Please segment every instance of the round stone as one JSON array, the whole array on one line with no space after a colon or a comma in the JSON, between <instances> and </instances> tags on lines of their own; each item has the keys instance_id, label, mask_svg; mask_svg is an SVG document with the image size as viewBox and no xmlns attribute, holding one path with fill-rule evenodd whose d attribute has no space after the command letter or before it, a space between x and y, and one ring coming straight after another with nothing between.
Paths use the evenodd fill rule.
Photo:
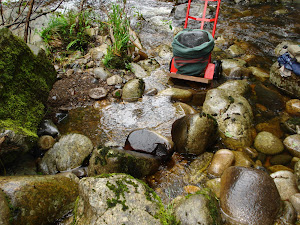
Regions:
<instances>
[{"instance_id":1,"label":"round stone","mask_svg":"<svg viewBox=\"0 0 300 225\"><path fill-rule=\"evenodd\" d=\"M106 97L107 93L107 92L104 88L100 87L98 88L94 88L89 90L89 94L90 98L95 99L100 99Z\"/></svg>"},{"instance_id":2,"label":"round stone","mask_svg":"<svg viewBox=\"0 0 300 225\"><path fill-rule=\"evenodd\" d=\"M216 152L213 158L210 166L208 169L208 173L216 177L220 177L227 168L231 166L234 162L235 157L232 151L231 151L227 149L221 149Z\"/></svg>"},{"instance_id":3,"label":"round stone","mask_svg":"<svg viewBox=\"0 0 300 225\"><path fill-rule=\"evenodd\" d=\"M41 136L38 141L38 146L41 147L39 148L43 150L47 150L51 148L52 148L55 143L55 139L52 136L48 135L43 135L45 136Z\"/></svg>"},{"instance_id":4,"label":"round stone","mask_svg":"<svg viewBox=\"0 0 300 225\"><path fill-rule=\"evenodd\" d=\"M288 136L288 137L284 139L283 143L286 148L293 156L300 157L300 136L299 134L295 134L295 135Z\"/></svg>"},{"instance_id":5,"label":"round stone","mask_svg":"<svg viewBox=\"0 0 300 225\"><path fill-rule=\"evenodd\" d=\"M264 131L259 133L258 134L254 141L254 147L260 152L265 154L274 155L282 152L284 149L283 142L282 144L281 140L271 133L269 132Z\"/></svg>"},{"instance_id":6,"label":"round stone","mask_svg":"<svg viewBox=\"0 0 300 225\"><path fill-rule=\"evenodd\" d=\"M300 100L298 99L291 99L293 100L289 100L286 104L286 110L290 115L299 116L300 116Z\"/></svg>"}]
</instances>

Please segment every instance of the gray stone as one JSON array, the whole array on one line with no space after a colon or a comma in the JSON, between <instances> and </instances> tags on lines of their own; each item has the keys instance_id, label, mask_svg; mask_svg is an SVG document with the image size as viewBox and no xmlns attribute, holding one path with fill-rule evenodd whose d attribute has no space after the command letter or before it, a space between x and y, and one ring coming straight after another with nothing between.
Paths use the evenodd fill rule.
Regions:
<instances>
[{"instance_id":1,"label":"gray stone","mask_svg":"<svg viewBox=\"0 0 300 225\"><path fill-rule=\"evenodd\" d=\"M283 201L282 206L281 214L279 218L282 224L295 224L297 217L297 213L294 207L293 207L294 205L288 201ZM295 196L294 194L293 196ZM280 225L280 222L279 223Z\"/></svg>"},{"instance_id":2,"label":"gray stone","mask_svg":"<svg viewBox=\"0 0 300 225\"><path fill-rule=\"evenodd\" d=\"M239 95L227 95L225 91L221 89L216 88L208 91L203 106L203 112L211 115L215 118L218 124L218 130L223 142L227 148L236 149L242 147L251 146L252 142L252 136L251 131L253 127L253 116L251 107L247 100L243 96Z\"/></svg>"},{"instance_id":3,"label":"gray stone","mask_svg":"<svg viewBox=\"0 0 300 225\"><path fill-rule=\"evenodd\" d=\"M300 214L300 193L297 193L293 195L289 198L289 200L299 216Z\"/></svg>"},{"instance_id":4,"label":"gray stone","mask_svg":"<svg viewBox=\"0 0 300 225\"><path fill-rule=\"evenodd\" d=\"M93 48L89 50L89 54L91 55L92 60L97 61L101 60L106 52L107 45L103 46L101 46L99 47Z\"/></svg>"},{"instance_id":5,"label":"gray stone","mask_svg":"<svg viewBox=\"0 0 300 225\"><path fill-rule=\"evenodd\" d=\"M295 164L294 169L294 173L296 177L297 186L300 191L300 160Z\"/></svg>"},{"instance_id":6,"label":"gray stone","mask_svg":"<svg viewBox=\"0 0 300 225\"><path fill-rule=\"evenodd\" d=\"M46 224L53 223L72 210L78 195L78 179L74 174L69 173L65 174L42 176L12 176L0 177L0 189L2 190L9 200L11 209L16 209L11 211L12 215L10 224ZM3 209L1 206L1 212Z\"/></svg>"},{"instance_id":7,"label":"gray stone","mask_svg":"<svg viewBox=\"0 0 300 225\"><path fill-rule=\"evenodd\" d=\"M269 175L273 178L279 193L282 200L284 201L289 200L290 197L295 194L299 192L298 188L297 187L297 180L296 175L295 175L291 172L286 170L282 170L271 174Z\"/></svg>"},{"instance_id":8,"label":"gray stone","mask_svg":"<svg viewBox=\"0 0 300 225\"><path fill-rule=\"evenodd\" d=\"M296 134L294 135L288 136L288 137L284 139L283 143L286 148L293 156L300 157L300 134Z\"/></svg>"},{"instance_id":9,"label":"gray stone","mask_svg":"<svg viewBox=\"0 0 300 225\"><path fill-rule=\"evenodd\" d=\"M143 95L145 87L144 81L141 79L134 79L129 81L124 85L122 93L122 98L123 100L131 102L136 101Z\"/></svg>"},{"instance_id":10,"label":"gray stone","mask_svg":"<svg viewBox=\"0 0 300 225\"><path fill-rule=\"evenodd\" d=\"M238 167L229 167L223 174L221 178L221 186L220 203L223 214L226 220L229 224L239 224L272 225L280 209L280 196L272 179L266 172L252 168Z\"/></svg>"},{"instance_id":11,"label":"gray stone","mask_svg":"<svg viewBox=\"0 0 300 225\"><path fill-rule=\"evenodd\" d=\"M98 79L103 80L105 81L110 75L110 74L107 70L102 67L96 67L98 68L94 68L93 71L94 76Z\"/></svg>"},{"instance_id":12,"label":"gray stone","mask_svg":"<svg viewBox=\"0 0 300 225\"><path fill-rule=\"evenodd\" d=\"M239 59L223 59L222 62L222 75L227 78L230 79L241 79L243 76L243 72L245 68L246 62L246 61Z\"/></svg>"},{"instance_id":13,"label":"gray stone","mask_svg":"<svg viewBox=\"0 0 300 225\"><path fill-rule=\"evenodd\" d=\"M168 88L158 93L158 95L166 96L170 96L172 98L170 99L176 101L189 102L191 100L193 95L191 91L183 89L175 88Z\"/></svg>"},{"instance_id":14,"label":"gray stone","mask_svg":"<svg viewBox=\"0 0 300 225\"><path fill-rule=\"evenodd\" d=\"M77 215L75 223L79 225L96 224L101 224L114 225L118 224L147 225L160 225L161 221L154 216L159 214L158 213L162 206L160 199L157 196L147 185L127 175L119 175L109 175L101 177L90 177L81 179L79 185L79 199L76 207Z\"/></svg>"},{"instance_id":15,"label":"gray stone","mask_svg":"<svg viewBox=\"0 0 300 225\"><path fill-rule=\"evenodd\" d=\"M122 84L123 82L122 76L121 78L119 75L114 75L110 77L106 80L106 81L108 85L113 86L113 85Z\"/></svg>"},{"instance_id":16,"label":"gray stone","mask_svg":"<svg viewBox=\"0 0 300 225\"><path fill-rule=\"evenodd\" d=\"M271 66L270 73L270 82L277 87L286 93L295 97L300 98L300 89L299 76L298 76L292 72L290 77L282 77L279 70L279 66L278 62L276 62Z\"/></svg>"},{"instance_id":17,"label":"gray stone","mask_svg":"<svg viewBox=\"0 0 300 225\"><path fill-rule=\"evenodd\" d=\"M263 131L259 133L258 133L254 141L254 146L256 150L262 153L266 154L273 155L281 153L284 149L284 147L282 141L277 137L271 133L269 132Z\"/></svg>"},{"instance_id":18,"label":"gray stone","mask_svg":"<svg viewBox=\"0 0 300 225\"><path fill-rule=\"evenodd\" d=\"M131 63L131 66L134 73L137 78L144 78L148 76L150 75L145 71L145 69L139 65L135 63Z\"/></svg>"},{"instance_id":19,"label":"gray stone","mask_svg":"<svg viewBox=\"0 0 300 225\"><path fill-rule=\"evenodd\" d=\"M189 197L184 199L174 207L174 212L176 219L180 221L182 225L201 224L206 225L210 225L217 224L217 222L221 221L220 217L220 213L218 211L214 212L213 213L212 208L213 204L217 204L216 203L211 195L208 200L208 198L204 195L200 194L194 194ZM215 209L217 209L217 205L214 205Z\"/></svg>"},{"instance_id":20,"label":"gray stone","mask_svg":"<svg viewBox=\"0 0 300 225\"><path fill-rule=\"evenodd\" d=\"M218 85L218 89L222 90L228 95L234 96L236 95L240 95L244 96L246 93L250 91L250 89L249 85L246 80L232 80L228 81L219 86Z\"/></svg>"},{"instance_id":21,"label":"gray stone","mask_svg":"<svg viewBox=\"0 0 300 225\"><path fill-rule=\"evenodd\" d=\"M97 87L99 88L94 88L89 90L89 97L93 99L101 99L106 97L108 92L107 91L107 90L102 87Z\"/></svg>"},{"instance_id":22,"label":"gray stone","mask_svg":"<svg viewBox=\"0 0 300 225\"><path fill-rule=\"evenodd\" d=\"M137 63L144 68L147 72L151 72L159 68L160 66L160 65L154 58L150 58L148 59L142 60Z\"/></svg>"},{"instance_id":23,"label":"gray stone","mask_svg":"<svg viewBox=\"0 0 300 225\"><path fill-rule=\"evenodd\" d=\"M64 171L72 169L81 166L85 158L91 153L93 149L93 145L90 139L83 135L79 134L69 134L64 136L49 150L46 153L39 164L41 171L45 174L55 174L60 171Z\"/></svg>"},{"instance_id":24,"label":"gray stone","mask_svg":"<svg viewBox=\"0 0 300 225\"><path fill-rule=\"evenodd\" d=\"M198 155L202 153L214 142L216 135L216 125L214 120L205 115L196 114L192 115L188 115L174 122L172 126L172 139L175 144L177 152L184 153L194 154Z\"/></svg>"},{"instance_id":25,"label":"gray stone","mask_svg":"<svg viewBox=\"0 0 300 225\"><path fill-rule=\"evenodd\" d=\"M177 6L176 7L174 17L177 20L184 20L186 18L187 4L181 4ZM203 8L204 7L203 4L195 3L193 4L191 4L190 13L190 15L192 15L200 17L202 16Z\"/></svg>"},{"instance_id":26,"label":"gray stone","mask_svg":"<svg viewBox=\"0 0 300 225\"><path fill-rule=\"evenodd\" d=\"M232 57L237 57L241 55L245 54L245 51L237 45L235 44L233 45L231 45L227 50Z\"/></svg>"},{"instance_id":27,"label":"gray stone","mask_svg":"<svg viewBox=\"0 0 300 225\"><path fill-rule=\"evenodd\" d=\"M88 171L89 176L93 176L98 175L105 173L126 173L131 175L137 178L140 178L155 173L160 165L160 160L156 157L152 155L133 151L113 148L104 147L99 149L94 150L89 164Z\"/></svg>"}]
</instances>

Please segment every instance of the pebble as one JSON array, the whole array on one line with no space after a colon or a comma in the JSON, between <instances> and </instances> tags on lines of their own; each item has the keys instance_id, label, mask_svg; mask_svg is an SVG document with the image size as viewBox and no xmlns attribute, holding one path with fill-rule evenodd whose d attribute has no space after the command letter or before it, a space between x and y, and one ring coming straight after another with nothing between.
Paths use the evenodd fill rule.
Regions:
<instances>
[{"instance_id":1,"label":"pebble","mask_svg":"<svg viewBox=\"0 0 300 225\"><path fill-rule=\"evenodd\" d=\"M109 86L118 85L116 84L121 84L123 83L123 79L118 75L114 75L108 78L107 79L106 81Z\"/></svg>"},{"instance_id":2,"label":"pebble","mask_svg":"<svg viewBox=\"0 0 300 225\"><path fill-rule=\"evenodd\" d=\"M234 163L235 157L234 153L230 150L226 149L220 149L222 150L218 150L214 155L211 164L208 169L208 174L209 174L216 177L220 177L226 169L232 165Z\"/></svg>"},{"instance_id":3,"label":"pebble","mask_svg":"<svg viewBox=\"0 0 300 225\"><path fill-rule=\"evenodd\" d=\"M48 135L44 135L40 137L38 141L38 145L40 149L44 150L48 150L48 149L52 148L56 141L55 140L52 136Z\"/></svg>"},{"instance_id":4,"label":"pebble","mask_svg":"<svg viewBox=\"0 0 300 225\"><path fill-rule=\"evenodd\" d=\"M106 97L107 93L107 92L104 88L100 87L98 88L94 88L89 90L89 94L90 98L95 99L100 99Z\"/></svg>"},{"instance_id":5,"label":"pebble","mask_svg":"<svg viewBox=\"0 0 300 225\"><path fill-rule=\"evenodd\" d=\"M292 195L289 200L293 206L299 216L300 214L300 193L295 193L297 194Z\"/></svg>"},{"instance_id":6,"label":"pebble","mask_svg":"<svg viewBox=\"0 0 300 225\"><path fill-rule=\"evenodd\" d=\"M289 100L286 104L286 111L291 115L296 116L300 116L300 100L298 99L291 99L293 100Z\"/></svg>"},{"instance_id":7,"label":"pebble","mask_svg":"<svg viewBox=\"0 0 300 225\"><path fill-rule=\"evenodd\" d=\"M258 134L254 141L254 146L256 150L265 154L273 155L281 153L284 149L283 142L282 144L281 140L271 133L269 132L263 131L259 133Z\"/></svg>"},{"instance_id":8,"label":"pebble","mask_svg":"<svg viewBox=\"0 0 300 225\"><path fill-rule=\"evenodd\" d=\"M283 143L286 148L292 155L296 157L300 157L300 134L294 134L296 135L291 135L284 139Z\"/></svg>"}]
</instances>

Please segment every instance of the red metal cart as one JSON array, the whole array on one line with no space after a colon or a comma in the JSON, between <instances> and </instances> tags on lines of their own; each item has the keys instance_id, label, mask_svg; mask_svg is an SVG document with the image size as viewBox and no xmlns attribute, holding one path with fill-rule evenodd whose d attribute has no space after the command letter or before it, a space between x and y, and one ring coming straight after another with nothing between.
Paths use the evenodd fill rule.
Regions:
<instances>
[{"instance_id":1,"label":"red metal cart","mask_svg":"<svg viewBox=\"0 0 300 225\"><path fill-rule=\"evenodd\" d=\"M201 25L200 27L203 31L205 21L206 22L213 22L213 29L211 35L212 33L212 35L214 39L216 29L217 21L219 13L221 0L203 0L204 2L204 7L202 15L202 17L194 17L189 15L190 13L190 9L192 0L189 0L188 3L186 16L184 28L185 29L187 28L189 19L195 20L197 21L201 21ZM210 52L209 58L209 62L207 66L204 71L204 78L202 77L191 76L180 74L176 74L177 70L174 65L174 60L173 58L170 64L170 73L168 73L169 76L175 78L187 80L204 83L210 83L210 81L217 77L220 72L221 66L219 61L215 63L211 63L211 54ZM215 17L213 18L206 18L206 13L208 5L208 2L217 2L216 12L215 13Z\"/></svg>"}]
</instances>

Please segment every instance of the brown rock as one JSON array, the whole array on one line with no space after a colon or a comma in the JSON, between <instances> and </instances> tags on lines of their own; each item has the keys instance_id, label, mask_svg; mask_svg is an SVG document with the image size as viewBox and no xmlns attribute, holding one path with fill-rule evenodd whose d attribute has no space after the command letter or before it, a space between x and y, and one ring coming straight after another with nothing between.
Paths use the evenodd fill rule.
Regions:
<instances>
[{"instance_id":1,"label":"brown rock","mask_svg":"<svg viewBox=\"0 0 300 225\"><path fill-rule=\"evenodd\" d=\"M52 136L48 135L43 135L45 136L41 136L38 141L38 145L40 149L44 150L48 150L48 149L52 148L56 141L55 140Z\"/></svg>"},{"instance_id":2,"label":"brown rock","mask_svg":"<svg viewBox=\"0 0 300 225\"><path fill-rule=\"evenodd\" d=\"M299 116L300 116L300 100L298 99L291 99L293 100L289 100L286 104L286 110L290 115Z\"/></svg>"},{"instance_id":3,"label":"brown rock","mask_svg":"<svg viewBox=\"0 0 300 225\"><path fill-rule=\"evenodd\" d=\"M235 156L232 151L231 151L227 149L221 149L216 152L213 158L210 166L208 169L208 173L216 177L220 177L227 168L231 166L234 162L235 158Z\"/></svg>"}]
</instances>

